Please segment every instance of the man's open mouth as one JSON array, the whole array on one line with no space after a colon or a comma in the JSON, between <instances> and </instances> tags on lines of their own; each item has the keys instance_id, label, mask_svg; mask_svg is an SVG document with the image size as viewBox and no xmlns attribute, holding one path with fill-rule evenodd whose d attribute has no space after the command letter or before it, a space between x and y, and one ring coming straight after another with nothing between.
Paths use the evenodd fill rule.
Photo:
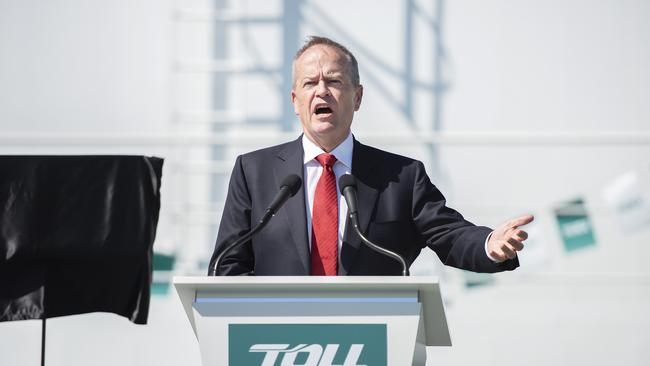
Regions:
<instances>
[{"instance_id":1,"label":"man's open mouth","mask_svg":"<svg viewBox=\"0 0 650 366\"><path fill-rule=\"evenodd\" d=\"M318 115L323 114L327 114L332 113L332 112L331 108L327 107L317 107L315 110L315 114Z\"/></svg>"}]
</instances>

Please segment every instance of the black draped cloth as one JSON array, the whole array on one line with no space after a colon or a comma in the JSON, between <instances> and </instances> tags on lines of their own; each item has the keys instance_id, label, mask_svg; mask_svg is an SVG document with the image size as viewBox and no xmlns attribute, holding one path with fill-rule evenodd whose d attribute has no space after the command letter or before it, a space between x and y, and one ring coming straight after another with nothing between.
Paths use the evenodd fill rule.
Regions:
<instances>
[{"instance_id":1,"label":"black draped cloth","mask_svg":"<svg viewBox=\"0 0 650 366\"><path fill-rule=\"evenodd\" d=\"M163 160L155 157L129 156L0 156L0 321L39 319L92 312L110 312L126 317L135 323L146 324L149 307L152 264L152 252L160 206L160 188Z\"/></svg>"}]
</instances>

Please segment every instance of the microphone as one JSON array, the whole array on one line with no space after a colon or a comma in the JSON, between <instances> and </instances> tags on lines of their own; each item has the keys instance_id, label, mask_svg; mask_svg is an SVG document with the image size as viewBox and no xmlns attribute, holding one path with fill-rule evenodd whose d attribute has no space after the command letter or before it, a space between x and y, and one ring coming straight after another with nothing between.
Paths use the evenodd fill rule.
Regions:
<instances>
[{"instance_id":1,"label":"microphone","mask_svg":"<svg viewBox=\"0 0 650 366\"><path fill-rule=\"evenodd\" d=\"M279 191L275 197L266 210L265 215L270 217L274 215L277 211L288 199L296 194L300 188L302 184L301 178L294 174L284 177L284 179L281 183Z\"/></svg>"},{"instance_id":2,"label":"microphone","mask_svg":"<svg viewBox=\"0 0 650 366\"><path fill-rule=\"evenodd\" d=\"M373 243L367 238L364 236L359 227L357 204L357 187L356 178L348 173L339 178L339 188L346 201L348 208L348 215L357 234L361 239L364 244L374 251L378 252L394 259L400 263L402 267L402 276L409 276L409 271L406 262L402 256L394 252L381 247Z\"/></svg>"},{"instance_id":3,"label":"microphone","mask_svg":"<svg viewBox=\"0 0 650 366\"><path fill-rule=\"evenodd\" d=\"M279 191L274 198L265 211L265 213L254 228L231 244L222 251L217 258L213 267L212 267L210 275L215 276L223 258L229 252L235 248L246 242L255 234L264 228L275 214L289 198L295 195L299 190L302 185L302 180L298 175L293 174L284 178L280 185Z\"/></svg>"}]
</instances>

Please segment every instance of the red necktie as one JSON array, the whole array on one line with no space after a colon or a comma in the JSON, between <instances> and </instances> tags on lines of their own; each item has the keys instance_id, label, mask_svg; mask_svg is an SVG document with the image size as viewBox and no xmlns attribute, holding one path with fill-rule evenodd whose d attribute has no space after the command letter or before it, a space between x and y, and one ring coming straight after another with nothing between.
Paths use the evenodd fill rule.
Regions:
<instances>
[{"instance_id":1,"label":"red necktie","mask_svg":"<svg viewBox=\"0 0 650 366\"><path fill-rule=\"evenodd\" d=\"M321 275L332 276L337 275L338 263L338 203L336 187L336 178L333 170L333 166L337 159L334 155L325 153L317 156L316 158L323 167L322 173L317 184L314 199L312 219L311 271L311 275Z\"/></svg>"}]
</instances>

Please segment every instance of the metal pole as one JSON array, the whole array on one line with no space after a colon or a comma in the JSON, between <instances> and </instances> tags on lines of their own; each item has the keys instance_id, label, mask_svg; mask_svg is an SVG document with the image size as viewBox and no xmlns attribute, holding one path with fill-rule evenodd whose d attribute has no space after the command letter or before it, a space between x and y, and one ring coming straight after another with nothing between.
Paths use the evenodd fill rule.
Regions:
<instances>
[{"instance_id":1,"label":"metal pole","mask_svg":"<svg viewBox=\"0 0 650 366\"><path fill-rule=\"evenodd\" d=\"M41 366L45 366L45 350L46 330L46 319L44 316L42 319L42 330L41 349Z\"/></svg>"}]
</instances>

